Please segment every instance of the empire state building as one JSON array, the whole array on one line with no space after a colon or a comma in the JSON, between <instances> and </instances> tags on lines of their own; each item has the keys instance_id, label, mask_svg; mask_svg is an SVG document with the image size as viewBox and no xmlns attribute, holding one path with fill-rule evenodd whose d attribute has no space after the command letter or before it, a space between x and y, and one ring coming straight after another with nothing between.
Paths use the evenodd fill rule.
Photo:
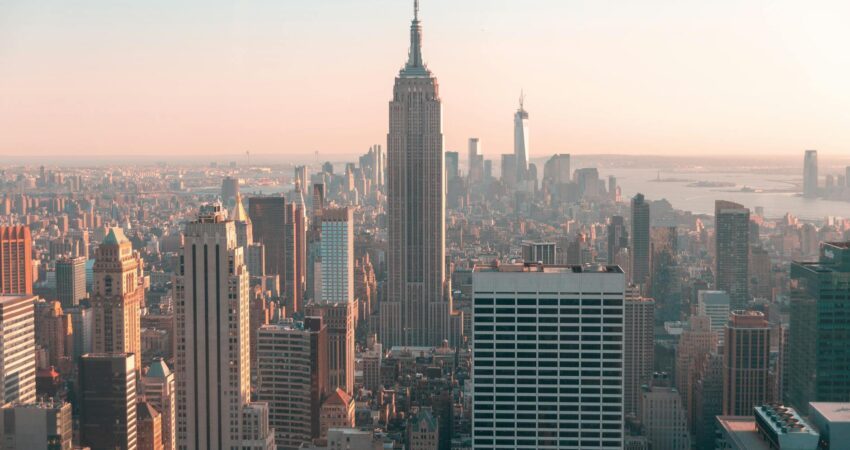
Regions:
<instances>
[{"instance_id":1,"label":"empire state building","mask_svg":"<svg viewBox=\"0 0 850 450\"><path fill-rule=\"evenodd\" d=\"M418 0L414 4L414 16L410 31L410 48L407 62L395 79L393 98L389 104L389 132L387 137L389 245L388 252L388 293L380 308L380 339L386 348L396 345L433 346L450 337L451 296L446 278L445 247L445 185L441 105L437 80L423 62L421 46L422 30L418 15Z\"/></svg>"}]
</instances>

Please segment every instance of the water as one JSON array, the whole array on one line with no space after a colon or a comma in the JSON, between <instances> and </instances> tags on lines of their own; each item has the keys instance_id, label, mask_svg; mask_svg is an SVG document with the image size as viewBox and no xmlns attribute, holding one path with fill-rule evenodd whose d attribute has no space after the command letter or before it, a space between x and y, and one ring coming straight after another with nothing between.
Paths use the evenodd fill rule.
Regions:
<instances>
[{"instance_id":1,"label":"water","mask_svg":"<svg viewBox=\"0 0 850 450\"><path fill-rule=\"evenodd\" d=\"M606 168L600 170L600 176L607 178L608 174L616 176L624 199L630 198L640 191L650 200L667 199L674 208L700 214L714 214L714 200L726 200L739 203L751 209L760 206L764 208L764 213L767 218L779 218L788 213L807 220L824 220L827 216L850 217L850 202L803 198L798 194L801 178L779 173L745 173L730 171L694 171L661 172L661 179L685 179L689 181L656 182L658 171L647 168ZM687 185L697 181L736 183L734 187L692 187ZM767 192L741 192L740 189L745 186L757 190L764 190ZM772 190L792 191L794 192L772 192Z\"/></svg>"}]
</instances>

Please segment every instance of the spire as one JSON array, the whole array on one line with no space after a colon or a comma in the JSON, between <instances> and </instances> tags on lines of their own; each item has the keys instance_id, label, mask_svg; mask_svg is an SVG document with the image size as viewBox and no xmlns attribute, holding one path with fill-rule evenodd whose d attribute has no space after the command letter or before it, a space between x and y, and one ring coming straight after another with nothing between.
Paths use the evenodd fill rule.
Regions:
<instances>
[{"instance_id":1,"label":"spire","mask_svg":"<svg viewBox=\"0 0 850 450\"><path fill-rule=\"evenodd\" d=\"M519 109L520 111L524 111L524 101L525 95L524 97L524 92L521 88L521 93L519 99Z\"/></svg>"},{"instance_id":2,"label":"spire","mask_svg":"<svg viewBox=\"0 0 850 450\"><path fill-rule=\"evenodd\" d=\"M422 30L418 15L419 11L419 0L414 0L414 17L411 24L409 57L406 66L407 69L412 68L423 68L424 66L422 59L421 46L422 34Z\"/></svg>"}]
</instances>

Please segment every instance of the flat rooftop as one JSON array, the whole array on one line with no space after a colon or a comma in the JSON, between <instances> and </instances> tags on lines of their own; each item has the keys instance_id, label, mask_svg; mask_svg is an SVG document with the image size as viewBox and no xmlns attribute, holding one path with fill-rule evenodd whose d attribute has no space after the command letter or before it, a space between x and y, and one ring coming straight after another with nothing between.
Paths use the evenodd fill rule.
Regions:
<instances>
[{"instance_id":1,"label":"flat rooftop","mask_svg":"<svg viewBox=\"0 0 850 450\"><path fill-rule=\"evenodd\" d=\"M811 411L816 411L827 420L831 422L850 422L850 402L811 402L809 405Z\"/></svg>"},{"instance_id":2,"label":"flat rooftop","mask_svg":"<svg viewBox=\"0 0 850 450\"><path fill-rule=\"evenodd\" d=\"M547 265L540 263L525 263L521 264L493 264L475 265L472 272L485 273L492 273L496 272L505 273L607 273L613 273L622 274L623 270L619 266L613 265L600 265L596 264L574 265Z\"/></svg>"}]
</instances>

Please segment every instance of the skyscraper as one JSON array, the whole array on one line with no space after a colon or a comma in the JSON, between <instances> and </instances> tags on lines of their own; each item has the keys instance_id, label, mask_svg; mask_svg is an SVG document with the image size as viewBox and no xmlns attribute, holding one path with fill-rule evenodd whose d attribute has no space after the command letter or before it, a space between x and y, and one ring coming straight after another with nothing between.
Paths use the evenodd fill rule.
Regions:
<instances>
[{"instance_id":1,"label":"skyscraper","mask_svg":"<svg viewBox=\"0 0 850 450\"><path fill-rule=\"evenodd\" d=\"M468 143L468 181L471 185L483 181L484 175L484 158L481 149L480 138L469 138Z\"/></svg>"},{"instance_id":2,"label":"skyscraper","mask_svg":"<svg viewBox=\"0 0 850 450\"><path fill-rule=\"evenodd\" d=\"M615 264L616 257L620 250L628 247L629 234L622 216L612 216L607 226L607 262L610 266Z\"/></svg>"},{"instance_id":3,"label":"skyscraper","mask_svg":"<svg viewBox=\"0 0 850 450\"><path fill-rule=\"evenodd\" d=\"M632 283L636 285L645 285L648 281L650 274L650 208L643 195L639 193L631 200L631 238L632 242L631 255L631 269L630 274Z\"/></svg>"},{"instance_id":4,"label":"skyscraper","mask_svg":"<svg viewBox=\"0 0 850 450\"><path fill-rule=\"evenodd\" d=\"M178 274L175 278L177 410L178 447L188 450L219 450L239 448L244 441L265 441L267 436L248 436L248 430L263 431L243 423L247 416L242 413L250 407L249 277L244 259L244 250L237 246L235 227L233 221L227 221L220 205L203 205L197 220L186 224L185 241Z\"/></svg>"},{"instance_id":5,"label":"skyscraper","mask_svg":"<svg viewBox=\"0 0 850 450\"><path fill-rule=\"evenodd\" d=\"M514 115L514 153L516 164L516 180L521 183L527 179L528 168L530 159L529 150L529 124L528 126L529 117L528 113L524 108L524 94L520 93L519 106Z\"/></svg>"},{"instance_id":6,"label":"skyscraper","mask_svg":"<svg viewBox=\"0 0 850 450\"><path fill-rule=\"evenodd\" d=\"M818 170L818 165L817 150L806 150L805 152L803 174L803 196L811 198L817 197L819 188L818 179L819 175Z\"/></svg>"},{"instance_id":7,"label":"skyscraper","mask_svg":"<svg viewBox=\"0 0 850 450\"><path fill-rule=\"evenodd\" d=\"M73 443L72 408L70 403L65 403L60 401L46 400L44 402L23 404L19 403L11 403L4 405L0 411L0 435L2 439L0 447L6 450L33 450L37 449L58 450L73 450Z\"/></svg>"},{"instance_id":8,"label":"skyscraper","mask_svg":"<svg viewBox=\"0 0 850 450\"><path fill-rule=\"evenodd\" d=\"M654 376L650 383L643 387L641 403L642 414L641 424L644 428L644 432L651 442L653 449L662 450L691 450L691 444L686 417L686 412L679 392L674 388L670 386L670 381L665 372Z\"/></svg>"},{"instance_id":9,"label":"skyscraper","mask_svg":"<svg viewBox=\"0 0 850 450\"><path fill-rule=\"evenodd\" d=\"M222 179L221 191L221 195L222 201L225 205L230 205L234 203L236 199L239 194L239 179L228 176Z\"/></svg>"},{"instance_id":10,"label":"skyscraper","mask_svg":"<svg viewBox=\"0 0 850 450\"><path fill-rule=\"evenodd\" d=\"M94 353L83 356L80 361L79 378L80 441L82 445L99 449L137 449L137 396L135 355L131 353Z\"/></svg>"},{"instance_id":11,"label":"skyscraper","mask_svg":"<svg viewBox=\"0 0 850 450\"><path fill-rule=\"evenodd\" d=\"M531 263L541 262L547 265L552 265L556 264L557 258L557 244L554 242L545 242L523 241L522 246L521 255L524 262Z\"/></svg>"},{"instance_id":12,"label":"skyscraper","mask_svg":"<svg viewBox=\"0 0 850 450\"><path fill-rule=\"evenodd\" d=\"M320 246L321 268L321 292L316 296L318 301L324 303L333 303L350 302L354 300L354 236L353 232L354 228L353 212L349 207L343 208L327 208L322 212Z\"/></svg>"},{"instance_id":13,"label":"skyscraper","mask_svg":"<svg viewBox=\"0 0 850 450\"><path fill-rule=\"evenodd\" d=\"M749 301L749 226L750 211L742 205L726 201L718 200L715 202L716 242L715 250L716 266L715 276L717 289L726 291L729 295L732 309L744 309Z\"/></svg>"},{"instance_id":14,"label":"skyscraper","mask_svg":"<svg viewBox=\"0 0 850 450\"><path fill-rule=\"evenodd\" d=\"M141 276L143 264L139 253L133 250L132 245L120 228L111 228L109 232L95 253L92 305L94 327L93 352L98 353L134 353L137 363L136 370L140 369L141 353L140 309L144 300L144 284Z\"/></svg>"},{"instance_id":15,"label":"skyscraper","mask_svg":"<svg viewBox=\"0 0 850 450\"><path fill-rule=\"evenodd\" d=\"M20 295L32 293L33 276L32 253L32 240L29 227L23 226L0 226L0 294L16 294Z\"/></svg>"},{"instance_id":16,"label":"skyscraper","mask_svg":"<svg viewBox=\"0 0 850 450\"><path fill-rule=\"evenodd\" d=\"M730 299L727 293L723 291L699 290L697 296L697 302L698 314L709 317L712 331L717 334L718 340L718 346L722 346L724 341L725 327L729 317L730 309Z\"/></svg>"},{"instance_id":17,"label":"skyscraper","mask_svg":"<svg viewBox=\"0 0 850 450\"><path fill-rule=\"evenodd\" d=\"M243 204L241 194L236 193L235 203L229 218L234 221L236 229L237 241L237 245L247 249L247 247L253 244L253 227L250 216L246 211ZM259 273L253 274L251 275L260 275Z\"/></svg>"},{"instance_id":18,"label":"skyscraper","mask_svg":"<svg viewBox=\"0 0 850 450\"><path fill-rule=\"evenodd\" d=\"M445 170L448 183L460 175L459 168L459 156L458 152L448 152L448 150L445 154Z\"/></svg>"},{"instance_id":19,"label":"skyscraper","mask_svg":"<svg viewBox=\"0 0 850 450\"><path fill-rule=\"evenodd\" d=\"M724 340L723 365L723 415L748 416L755 407L770 401L769 363L770 355L770 328L763 312L738 310L732 312L726 328L726 335Z\"/></svg>"},{"instance_id":20,"label":"skyscraper","mask_svg":"<svg viewBox=\"0 0 850 450\"><path fill-rule=\"evenodd\" d=\"M654 354L655 350L654 331L654 317L655 303L654 299L642 297L634 290L626 292L624 312L624 370L624 414L641 417L640 409L641 387L651 381L654 368Z\"/></svg>"},{"instance_id":21,"label":"skyscraper","mask_svg":"<svg viewBox=\"0 0 850 450\"><path fill-rule=\"evenodd\" d=\"M141 379L143 391L146 401L161 413L162 441L164 450L176 450L176 387L174 375L166 364L161 358L156 358L151 364L149 369Z\"/></svg>"},{"instance_id":22,"label":"skyscraper","mask_svg":"<svg viewBox=\"0 0 850 450\"><path fill-rule=\"evenodd\" d=\"M60 258L56 263L56 285L58 298L63 308L67 308L78 305L79 301L86 297L86 281L85 270L86 258L82 256L76 257Z\"/></svg>"},{"instance_id":23,"label":"skyscraper","mask_svg":"<svg viewBox=\"0 0 850 450\"><path fill-rule=\"evenodd\" d=\"M441 106L437 80L423 62L421 46L422 31L416 0L410 32L410 48L408 61L396 77L392 100L389 105L390 119L388 138L388 218L389 224L388 261L388 290L386 300L381 304L380 319L380 341L387 345L437 345L450 336L450 319L452 304L445 271L445 186Z\"/></svg>"},{"instance_id":24,"label":"skyscraper","mask_svg":"<svg viewBox=\"0 0 850 450\"><path fill-rule=\"evenodd\" d=\"M786 401L796 408L805 408L808 402L843 402L850 398L850 336L850 323L846 318L846 308L850 299L850 242L822 243L819 262L792 262L790 275L792 283L788 353L788 370L784 375L786 382Z\"/></svg>"},{"instance_id":25,"label":"skyscraper","mask_svg":"<svg viewBox=\"0 0 850 450\"><path fill-rule=\"evenodd\" d=\"M254 240L265 246L265 272L270 275L279 275L283 280L285 264L285 243L284 239L286 219L286 200L282 197L251 197L249 201L249 214L252 225L252 232Z\"/></svg>"},{"instance_id":26,"label":"skyscraper","mask_svg":"<svg viewBox=\"0 0 850 450\"><path fill-rule=\"evenodd\" d=\"M259 400L269 402L269 423L275 431L277 443L282 448L298 448L302 444L320 436L320 407L327 391L327 329L320 318L307 317L303 323L290 321L264 325L258 329L258 350L259 370L257 391Z\"/></svg>"},{"instance_id":27,"label":"skyscraper","mask_svg":"<svg viewBox=\"0 0 850 450\"><path fill-rule=\"evenodd\" d=\"M35 402L36 398L35 368L36 366L34 324L34 307L35 297L29 296L0 296L0 405L12 402L29 403Z\"/></svg>"},{"instance_id":28,"label":"skyscraper","mask_svg":"<svg viewBox=\"0 0 850 450\"><path fill-rule=\"evenodd\" d=\"M547 266L539 264L503 265L497 266L476 266L473 271L473 377L474 383L472 436L474 449L623 449L623 409L624 317L625 276L617 266Z\"/></svg>"}]
</instances>

